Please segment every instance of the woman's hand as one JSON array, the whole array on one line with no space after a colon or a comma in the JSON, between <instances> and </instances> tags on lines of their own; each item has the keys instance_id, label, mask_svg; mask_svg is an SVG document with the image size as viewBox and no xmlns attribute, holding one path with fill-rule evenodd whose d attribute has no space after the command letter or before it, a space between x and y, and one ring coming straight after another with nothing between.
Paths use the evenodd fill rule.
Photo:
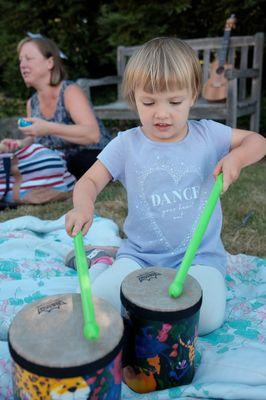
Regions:
<instances>
[{"instance_id":1,"label":"woman's hand","mask_svg":"<svg viewBox=\"0 0 266 400\"><path fill-rule=\"evenodd\" d=\"M231 184L238 179L241 170L243 166L241 162L236 155L231 152L228 154L222 159L217 164L213 173L213 174L216 179L219 173L223 172L223 188L222 193L225 193L228 189Z\"/></svg>"},{"instance_id":2,"label":"woman's hand","mask_svg":"<svg viewBox=\"0 0 266 400\"><path fill-rule=\"evenodd\" d=\"M76 236L79 231L81 231L84 236L88 231L93 221L93 213L94 212L90 213L88 208L85 210L77 209L73 208L73 209L69 211L66 215L65 220L65 227L67 232L69 236L73 237Z\"/></svg>"},{"instance_id":3,"label":"woman's hand","mask_svg":"<svg viewBox=\"0 0 266 400\"><path fill-rule=\"evenodd\" d=\"M44 136L49 134L49 130L50 128L51 122L38 118L25 118L25 121L31 122L33 124L32 125L24 127L20 127L19 125L18 129L27 137L31 137Z\"/></svg>"}]
</instances>

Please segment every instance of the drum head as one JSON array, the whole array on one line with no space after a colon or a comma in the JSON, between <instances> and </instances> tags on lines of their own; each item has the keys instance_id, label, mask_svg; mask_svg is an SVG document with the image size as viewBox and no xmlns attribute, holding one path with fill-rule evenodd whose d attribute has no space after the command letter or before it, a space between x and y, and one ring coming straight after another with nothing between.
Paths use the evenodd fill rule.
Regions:
<instances>
[{"instance_id":1,"label":"drum head","mask_svg":"<svg viewBox=\"0 0 266 400\"><path fill-rule=\"evenodd\" d=\"M72 369L76 367L92 365L97 370L100 365L102 369L101 360L106 362L111 356L112 360L121 348L121 341L123 334L123 322L119 313L108 303L102 299L93 297L96 319L100 329L100 336L98 340L89 341L83 337L83 317L82 312L81 299L79 294L65 294L61 295L49 296L26 306L17 314L12 323L9 332L9 345L12 357L21 365L25 360L29 365L43 366L53 374L53 369ZM41 371L46 375L45 371Z\"/></svg>"},{"instance_id":2,"label":"drum head","mask_svg":"<svg viewBox=\"0 0 266 400\"><path fill-rule=\"evenodd\" d=\"M171 298L168 293L168 289L176 274L176 270L168 268L156 267L151 267L135 271L128 275L123 281L121 287L121 299L122 303L127 310L146 318L165 320L180 319L191 315L199 310L202 300L202 292L199 283L192 276L188 275L183 287L183 292L179 298Z\"/></svg>"}]
</instances>

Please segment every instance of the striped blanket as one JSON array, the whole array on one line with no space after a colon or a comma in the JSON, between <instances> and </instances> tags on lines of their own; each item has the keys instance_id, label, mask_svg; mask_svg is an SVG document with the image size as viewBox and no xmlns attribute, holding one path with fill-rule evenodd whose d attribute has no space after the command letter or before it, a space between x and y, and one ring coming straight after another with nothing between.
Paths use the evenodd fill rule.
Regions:
<instances>
[{"instance_id":1,"label":"striped blanket","mask_svg":"<svg viewBox=\"0 0 266 400\"><path fill-rule=\"evenodd\" d=\"M65 161L62 157L62 153L44 147L38 144L34 144L26 146L14 153L11 162L11 173L8 192L5 198L7 202L43 203L59 197L63 194L69 194L73 189L75 178L67 170ZM0 154L0 198L4 195L6 184L6 174L3 163L3 155Z\"/></svg>"}]
</instances>

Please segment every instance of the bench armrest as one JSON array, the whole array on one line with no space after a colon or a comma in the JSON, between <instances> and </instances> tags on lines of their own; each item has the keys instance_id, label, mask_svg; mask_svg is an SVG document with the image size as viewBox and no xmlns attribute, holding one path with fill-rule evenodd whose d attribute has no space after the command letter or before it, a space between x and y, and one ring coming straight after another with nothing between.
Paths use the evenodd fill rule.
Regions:
<instances>
[{"instance_id":1,"label":"bench armrest","mask_svg":"<svg viewBox=\"0 0 266 400\"><path fill-rule=\"evenodd\" d=\"M225 71L225 75L228 80L232 80L238 78L255 78L259 77L259 69L247 69L243 70L233 69L229 69Z\"/></svg>"}]
</instances>

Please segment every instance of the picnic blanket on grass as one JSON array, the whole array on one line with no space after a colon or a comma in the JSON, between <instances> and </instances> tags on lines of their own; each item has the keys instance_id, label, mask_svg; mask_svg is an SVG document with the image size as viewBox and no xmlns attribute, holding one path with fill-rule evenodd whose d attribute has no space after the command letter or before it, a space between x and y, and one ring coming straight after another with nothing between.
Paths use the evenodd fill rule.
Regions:
<instances>
[{"instance_id":1,"label":"picnic blanket on grass","mask_svg":"<svg viewBox=\"0 0 266 400\"><path fill-rule=\"evenodd\" d=\"M226 279L228 291L225 323L220 329L198 340L196 356L196 373L191 384L152 393L140 395L130 390L126 385L122 386L122 400L138 399L142 400L203 399L266 400L266 260L241 254L233 256L228 254L228 271ZM14 219L0 224L0 400L13 400L11 381L10 360L6 339L8 327L14 316L24 305L44 296L60 293L76 292L78 285L77 275L75 271L64 266L64 257L73 247L73 241L64 231L64 216L54 221L44 221L34 217L27 216ZM95 216L92 227L85 239L85 244L120 246L118 226L111 220Z\"/></svg>"}]
</instances>

